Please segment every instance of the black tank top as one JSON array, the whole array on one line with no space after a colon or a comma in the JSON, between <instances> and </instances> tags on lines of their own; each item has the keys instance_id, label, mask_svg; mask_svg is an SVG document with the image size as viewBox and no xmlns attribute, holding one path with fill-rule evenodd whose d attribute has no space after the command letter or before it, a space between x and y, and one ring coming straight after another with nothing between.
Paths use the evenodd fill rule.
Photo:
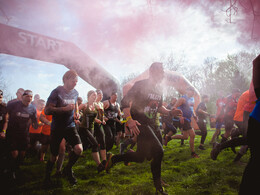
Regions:
<instances>
[{"instance_id":1,"label":"black tank top","mask_svg":"<svg viewBox=\"0 0 260 195\"><path fill-rule=\"evenodd\" d=\"M96 107L96 105L94 110L90 110L89 107L88 103L87 106L83 111L83 115L81 125L81 127L86 128L90 130L93 130L94 128L94 122L98 112Z\"/></svg>"},{"instance_id":2,"label":"black tank top","mask_svg":"<svg viewBox=\"0 0 260 195\"><path fill-rule=\"evenodd\" d=\"M109 102L109 107L105 110L105 114L106 116L109 120L113 120L117 118L119 109L118 106L118 105L116 102L115 105L112 105L110 101Z\"/></svg>"}]
</instances>

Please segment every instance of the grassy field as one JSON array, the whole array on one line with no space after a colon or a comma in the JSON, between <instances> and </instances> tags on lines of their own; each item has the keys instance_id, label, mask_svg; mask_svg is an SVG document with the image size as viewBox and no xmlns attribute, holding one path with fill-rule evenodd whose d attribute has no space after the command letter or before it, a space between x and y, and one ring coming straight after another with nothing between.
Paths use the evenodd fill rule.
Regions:
<instances>
[{"instance_id":1,"label":"grassy field","mask_svg":"<svg viewBox=\"0 0 260 195\"><path fill-rule=\"evenodd\" d=\"M200 140L200 136L196 136L195 145L200 158L198 159L191 159L188 140L185 141L185 145L181 146L179 140L173 140L164 148L165 152L162 164L162 177L170 186L164 189L170 194L182 195L205 194L237 194L242 174L249 157L249 153L241 159L241 163L232 163L235 155L231 150L224 150L218 157L216 161L210 160L210 152L212 147L209 142L214 132L209 130L205 146L206 150L202 151L197 149ZM72 186L64 179L57 179L53 178L53 186L47 189L43 188L43 179L46 162L41 163L36 159L26 159L26 164L21 167L23 174L23 180L14 187L11 188L9 194L61 194L115 194L155 194L155 189L152 180L152 176L150 170L150 162L147 161L140 164L132 162L130 166L126 166L122 163L118 164L112 168L109 174L105 172L98 174L96 168L95 164L91 156L90 151L84 151L84 157L81 157L74 167L74 171L78 181L78 185ZM113 153L118 153L118 150L114 146Z\"/></svg>"}]
</instances>

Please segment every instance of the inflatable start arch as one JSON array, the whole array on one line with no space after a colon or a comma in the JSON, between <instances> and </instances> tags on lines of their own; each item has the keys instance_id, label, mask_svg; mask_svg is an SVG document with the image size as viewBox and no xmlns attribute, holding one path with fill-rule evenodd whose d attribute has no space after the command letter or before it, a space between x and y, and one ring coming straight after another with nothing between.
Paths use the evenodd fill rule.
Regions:
<instances>
[{"instance_id":1,"label":"inflatable start arch","mask_svg":"<svg viewBox=\"0 0 260 195\"><path fill-rule=\"evenodd\" d=\"M69 69L73 69L77 72L80 77L95 88L102 90L104 95L104 99L106 99L110 96L112 91L117 91L119 99L121 96L121 89L118 81L108 72L104 68L98 64L79 48L72 43L56 39L39 34L17 28L2 24L0 24L0 53L39 60L63 65Z\"/></svg>"}]
</instances>

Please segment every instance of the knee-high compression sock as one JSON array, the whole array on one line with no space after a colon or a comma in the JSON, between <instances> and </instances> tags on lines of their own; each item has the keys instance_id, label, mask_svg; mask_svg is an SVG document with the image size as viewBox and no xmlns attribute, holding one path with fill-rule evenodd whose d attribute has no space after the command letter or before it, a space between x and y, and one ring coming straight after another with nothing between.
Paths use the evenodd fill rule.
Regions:
<instances>
[{"instance_id":1,"label":"knee-high compression sock","mask_svg":"<svg viewBox=\"0 0 260 195\"><path fill-rule=\"evenodd\" d=\"M45 179L50 179L50 177L53 167L55 163L50 161L49 159L46 166Z\"/></svg>"},{"instance_id":2,"label":"knee-high compression sock","mask_svg":"<svg viewBox=\"0 0 260 195\"><path fill-rule=\"evenodd\" d=\"M17 171L19 167L19 163L18 158L15 158L11 157L10 162L11 169L13 172Z\"/></svg>"},{"instance_id":3,"label":"knee-high compression sock","mask_svg":"<svg viewBox=\"0 0 260 195\"><path fill-rule=\"evenodd\" d=\"M69 156L69 161L66 167L66 168L71 169L72 167L77 161L79 157L79 155L78 155L73 151L72 151Z\"/></svg>"}]
</instances>

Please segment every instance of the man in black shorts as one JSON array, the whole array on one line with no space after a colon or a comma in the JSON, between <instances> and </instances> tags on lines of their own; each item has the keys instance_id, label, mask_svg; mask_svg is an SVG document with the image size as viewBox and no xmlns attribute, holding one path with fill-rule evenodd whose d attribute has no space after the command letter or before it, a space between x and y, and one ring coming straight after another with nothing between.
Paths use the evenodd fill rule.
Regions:
<instances>
[{"instance_id":1,"label":"man in black shorts","mask_svg":"<svg viewBox=\"0 0 260 195\"><path fill-rule=\"evenodd\" d=\"M32 121L32 125L34 129L38 128L37 118L36 113L36 109L31 103L33 95L32 91L28 90L25 90L22 96L22 101L16 101L12 102L7 105L8 118L9 122L8 123L8 127L6 131L6 136L7 142L10 148L11 154L11 160L10 165L11 163L12 176L15 180L17 175L16 175L19 168L19 164L23 161L25 154L26 149L28 148L29 140L29 130L28 132L30 120Z\"/></svg>"},{"instance_id":2,"label":"man in black shorts","mask_svg":"<svg viewBox=\"0 0 260 195\"><path fill-rule=\"evenodd\" d=\"M171 115L181 114L181 110L175 110L171 111L162 106L162 93L161 88L159 84L162 80L164 76L164 72L162 63L155 62L151 66L149 70L150 75L148 79L143 80L136 82L132 88L128 92L122 100L122 104L123 112L127 120L127 124L130 131L137 135L137 148L136 152L132 152L113 156L111 154L107 160L106 169L107 171L114 164L121 161L128 162L137 162L141 163L146 159L151 161L151 169L153 177L154 184L156 188L156 191L162 194L168 194L162 189L161 170L161 163L163 156L163 149L162 145L157 137L154 132L153 127L156 126L156 120L157 112L164 114L173 114Z\"/></svg>"},{"instance_id":3,"label":"man in black shorts","mask_svg":"<svg viewBox=\"0 0 260 195\"><path fill-rule=\"evenodd\" d=\"M186 94L188 95L183 95L182 97L178 99L174 106L175 107L179 108L182 112L183 114L179 119L178 124L176 121L175 123L176 127L178 126L181 130L182 128L182 134L177 134L170 137L171 136L166 136L165 138L168 142L172 139L179 139L186 140L190 137L189 143L190 147L191 153L192 158L199 158L199 157L196 153L194 147L195 138L195 134L194 130L191 126L191 119L194 114L192 108L190 104L190 102L192 102L194 94L194 88L190 87L186 89Z\"/></svg>"},{"instance_id":4,"label":"man in black shorts","mask_svg":"<svg viewBox=\"0 0 260 195\"><path fill-rule=\"evenodd\" d=\"M66 176L71 184L76 184L77 181L72 171L72 167L77 161L83 150L80 138L77 131L74 120L74 114L76 118L79 118L77 101L78 93L74 88L76 85L78 80L78 76L76 72L72 70L68 70L63 76L63 86L59 86L51 92L46 104L45 111L45 115L52 115L51 132L51 141L50 145L51 155L46 167L45 184L50 184L50 178L53 167L58 158L60 144L63 138L73 147L73 151L70 152L69 159L67 166L63 169L63 175Z\"/></svg>"}]
</instances>

